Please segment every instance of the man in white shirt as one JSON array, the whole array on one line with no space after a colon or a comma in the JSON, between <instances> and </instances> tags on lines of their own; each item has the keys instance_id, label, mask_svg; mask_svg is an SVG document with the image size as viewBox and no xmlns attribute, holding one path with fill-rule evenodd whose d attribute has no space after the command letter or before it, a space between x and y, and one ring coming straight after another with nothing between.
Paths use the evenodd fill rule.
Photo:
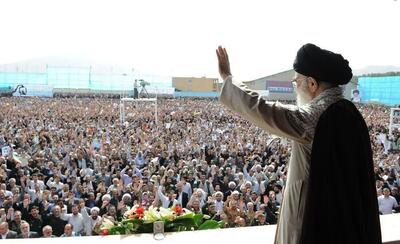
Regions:
<instances>
[{"instance_id":1,"label":"man in white shirt","mask_svg":"<svg viewBox=\"0 0 400 244\"><path fill-rule=\"evenodd\" d=\"M140 169L144 167L146 163L145 157L146 155L141 151L140 150L135 158L135 164L136 164L139 169L140 167Z\"/></svg>"},{"instance_id":2,"label":"man in white shirt","mask_svg":"<svg viewBox=\"0 0 400 244\"><path fill-rule=\"evenodd\" d=\"M190 184L190 183L187 182L185 177L182 177L182 182L181 180L183 187L182 191L188 194L188 195L189 200L192 195L192 188Z\"/></svg>"},{"instance_id":3,"label":"man in white shirt","mask_svg":"<svg viewBox=\"0 0 400 244\"><path fill-rule=\"evenodd\" d=\"M5 195L5 197L13 197L13 193L12 192L7 190L7 185L3 183L1 184L0 185L0 189L4 191Z\"/></svg>"},{"instance_id":4,"label":"man in white shirt","mask_svg":"<svg viewBox=\"0 0 400 244\"><path fill-rule=\"evenodd\" d=\"M243 168L243 175L244 173L245 180L252 182L252 181L256 181L256 178L254 173L255 173L254 169L250 169L249 173L247 170L248 164L247 160Z\"/></svg>"},{"instance_id":5,"label":"man in white shirt","mask_svg":"<svg viewBox=\"0 0 400 244\"><path fill-rule=\"evenodd\" d=\"M198 188L203 190L205 192L206 196L206 197L213 194L214 193L214 189L212 183L212 181L208 180L206 180L206 178L205 174L201 174L200 176L200 180L196 181L194 184L194 188Z\"/></svg>"},{"instance_id":6,"label":"man in white shirt","mask_svg":"<svg viewBox=\"0 0 400 244\"><path fill-rule=\"evenodd\" d=\"M29 181L28 185L30 189L34 190L36 185L38 185L39 186L41 191L44 191L45 190L45 186L44 182L38 179L38 175L36 173L32 175L32 180L27 179L29 180Z\"/></svg>"},{"instance_id":7,"label":"man in white shirt","mask_svg":"<svg viewBox=\"0 0 400 244\"><path fill-rule=\"evenodd\" d=\"M54 180L53 182L53 177L52 177L47 181L46 185L50 188L55 187L57 191L61 190L63 188L63 184L64 183L60 182L60 177L57 175L54 176Z\"/></svg>"},{"instance_id":8,"label":"man in white shirt","mask_svg":"<svg viewBox=\"0 0 400 244\"><path fill-rule=\"evenodd\" d=\"M217 214L219 215L223 213L223 204L224 206L223 197L223 193L219 191L217 192L216 192L214 196L215 196L215 201L214 201L216 209Z\"/></svg>"},{"instance_id":9,"label":"man in white shirt","mask_svg":"<svg viewBox=\"0 0 400 244\"><path fill-rule=\"evenodd\" d=\"M129 165L127 165L120 173L122 180L125 186L127 186L127 185L132 183L133 170L132 169L131 170Z\"/></svg>"},{"instance_id":10,"label":"man in white shirt","mask_svg":"<svg viewBox=\"0 0 400 244\"><path fill-rule=\"evenodd\" d=\"M120 182L118 178L113 178L112 183L113 181L113 184L109 186L107 192L109 193L114 189L119 189L120 187Z\"/></svg>"},{"instance_id":11,"label":"man in white shirt","mask_svg":"<svg viewBox=\"0 0 400 244\"><path fill-rule=\"evenodd\" d=\"M42 200L43 192L40 188L41 187L37 184L36 184L34 189L31 189L27 187L25 191L30 195L31 199L32 203L33 202L37 199L40 201Z\"/></svg>"},{"instance_id":12,"label":"man in white shirt","mask_svg":"<svg viewBox=\"0 0 400 244\"><path fill-rule=\"evenodd\" d=\"M379 212L382 214L390 214L394 213L391 211L398 206L396 199L394 197L390 196L390 192L388 188L384 188L383 193L383 195L378 197Z\"/></svg>"},{"instance_id":13,"label":"man in white shirt","mask_svg":"<svg viewBox=\"0 0 400 244\"><path fill-rule=\"evenodd\" d=\"M72 213L70 214L66 214L67 210L65 209L63 209L63 214L61 215L61 219L65 221L68 221L69 224L72 224L73 228L73 231L79 234L83 233L84 229L84 220L82 214L80 213L77 205L73 205L72 208Z\"/></svg>"},{"instance_id":14,"label":"man in white shirt","mask_svg":"<svg viewBox=\"0 0 400 244\"><path fill-rule=\"evenodd\" d=\"M81 213L83 217L85 229L85 232L86 236L91 236L92 234L93 229L96 225L96 224L101 222L101 217L97 215L100 211L98 207L94 207L90 209L90 217L85 207L84 203L83 201L80 205L81 209Z\"/></svg>"},{"instance_id":15,"label":"man in white shirt","mask_svg":"<svg viewBox=\"0 0 400 244\"><path fill-rule=\"evenodd\" d=\"M178 182L176 185L176 199L183 208L186 208L187 204L189 200L189 197L187 193L183 191L183 182Z\"/></svg>"},{"instance_id":16,"label":"man in white shirt","mask_svg":"<svg viewBox=\"0 0 400 244\"><path fill-rule=\"evenodd\" d=\"M161 201L162 203L162 207L165 208L169 208L174 206L178 204L179 204L178 199L177 201L174 197L174 190L170 190L168 194L168 197L163 194L162 190L163 186L161 185L159 186L158 187L158 197Z\"/></svg>"},{"instance_id":17,"label":"man in white shirt","mask_svg":"<svg viewBox=\"0 0 400 244\"><path fill-rule=\"evenodd\" d=\"M81 169L80 172L81 177L86 176L92 176L94 171L95 170L90 169L92 168L86 167L88 168Z\"/></svg>"}]
</instances>

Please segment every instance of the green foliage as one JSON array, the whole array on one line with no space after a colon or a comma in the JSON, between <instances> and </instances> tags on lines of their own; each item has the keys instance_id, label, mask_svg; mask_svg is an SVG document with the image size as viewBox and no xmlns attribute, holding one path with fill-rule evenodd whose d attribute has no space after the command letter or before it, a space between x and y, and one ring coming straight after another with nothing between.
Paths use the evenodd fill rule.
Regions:
<instances>
[{"instance_id":1,"label":"green foliage","mask_svg":"<svg viewBox=\"0 0 400 244\"><path fill-rule=\"evenodd\" d=\"M217 229L220 228L221 223L214 220L208 220L203 223L203 224L199 226L198 230Z\"/></svg>"},{"instance_id":2,"label":"green foliage","mask_svg":"<svg viewBox=\"0 0 400 244\"><path fill-rule=\"evenodd\" d=\"M187 215L179 216L172 221L164 221L164 226L165 232L174 232L185 231L198 230L217 229L223 227L223 221L218 222L214 220L204 220L204 214L194 214L192 215ZM153 223L146 223L140 219L125 219L109 229L109 235L121 235L139 233L153 233Z\"/></svg>"}]
</instances>

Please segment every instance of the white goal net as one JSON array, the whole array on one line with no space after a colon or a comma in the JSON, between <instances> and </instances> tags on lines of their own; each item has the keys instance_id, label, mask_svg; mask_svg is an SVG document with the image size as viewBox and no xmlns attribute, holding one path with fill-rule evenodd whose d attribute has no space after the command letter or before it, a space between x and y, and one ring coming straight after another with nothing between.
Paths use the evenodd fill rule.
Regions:
<instances>
[{"instance_id":1,"label":"white goal net","mask_svg":"<svg viewBox=\"0 0 400 244\"><path fill-rule=\"evenodd\" d=\"M158 112L157 97L155 98L141 98L137 99L131 98L121 98L120 103L120 119L122 125L125 121L125 103L146 103L154 103L155 115L155 123L158 124Z\"/></svg>"}]
</instances>

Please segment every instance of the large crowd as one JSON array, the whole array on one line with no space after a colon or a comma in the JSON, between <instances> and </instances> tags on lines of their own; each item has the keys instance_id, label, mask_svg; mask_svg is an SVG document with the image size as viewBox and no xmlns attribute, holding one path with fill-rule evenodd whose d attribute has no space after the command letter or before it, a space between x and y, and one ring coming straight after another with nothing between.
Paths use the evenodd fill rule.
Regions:
<instances>
[{"instance_id":1,"label":"large crowd","mask_svg":"<svg viewBox=\"0 0 400 244\"><path fill-rule=\"evenodd\" d=\"M285 184L291 148L290 141L270 135L227 109L215 99L161 99L158 105L158 124L155 123L155 112L152 104L142 103L126 105L126 122L120 123L119 100L99 98L14 98L0 98L0 144L2 155L0 161L0 237L5 238L18 238L88 236L98 234L103 218L118 222L133 205L161 207L166 208L179 205L192 211L209 215L213 219L225 221L225 228L276 224ZM380 214L388 214L398 212L400 180L400 133L395 130L393 135L388 135L389 108L382 105L362 105L358 106L365 119L369 128L374 156L376 184Z\"/></svg>"}]
</instances>

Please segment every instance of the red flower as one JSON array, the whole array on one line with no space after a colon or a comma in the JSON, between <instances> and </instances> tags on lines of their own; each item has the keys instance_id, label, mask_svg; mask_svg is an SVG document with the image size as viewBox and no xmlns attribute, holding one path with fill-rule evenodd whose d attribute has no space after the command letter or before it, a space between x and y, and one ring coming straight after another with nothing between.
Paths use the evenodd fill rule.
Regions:
<instances>
[{"instance_id":1,"label":"red flower","mask_svg":"<svg viewBox=\"0 0 400 244\"><path fill-rule=\"evenodd\" d=\"M102 229L101 231L101 235L104 236L109 235L109 230L107 229Z\"/></svg>"},{"instance_id":2,"label":"red flower","mask_svg":"<svg viewBox=\"0 0 400 244\"><path fill-rule=\"evenodd\" d=\"M144 208L142 207L138 207L135 211L135 213L139 215L143 215L144 213Z\"/></svg>"},{"instance_id":3,"label":"red flower","mask_svg":"<svg viewBox=\"0 0 400 244\"><path fill-rule=\"evenodd\" d=\"M177 205L172 209L172 210L179 215L183 213L183 208L181 206Z\"/></svg>"}]
</instances>

